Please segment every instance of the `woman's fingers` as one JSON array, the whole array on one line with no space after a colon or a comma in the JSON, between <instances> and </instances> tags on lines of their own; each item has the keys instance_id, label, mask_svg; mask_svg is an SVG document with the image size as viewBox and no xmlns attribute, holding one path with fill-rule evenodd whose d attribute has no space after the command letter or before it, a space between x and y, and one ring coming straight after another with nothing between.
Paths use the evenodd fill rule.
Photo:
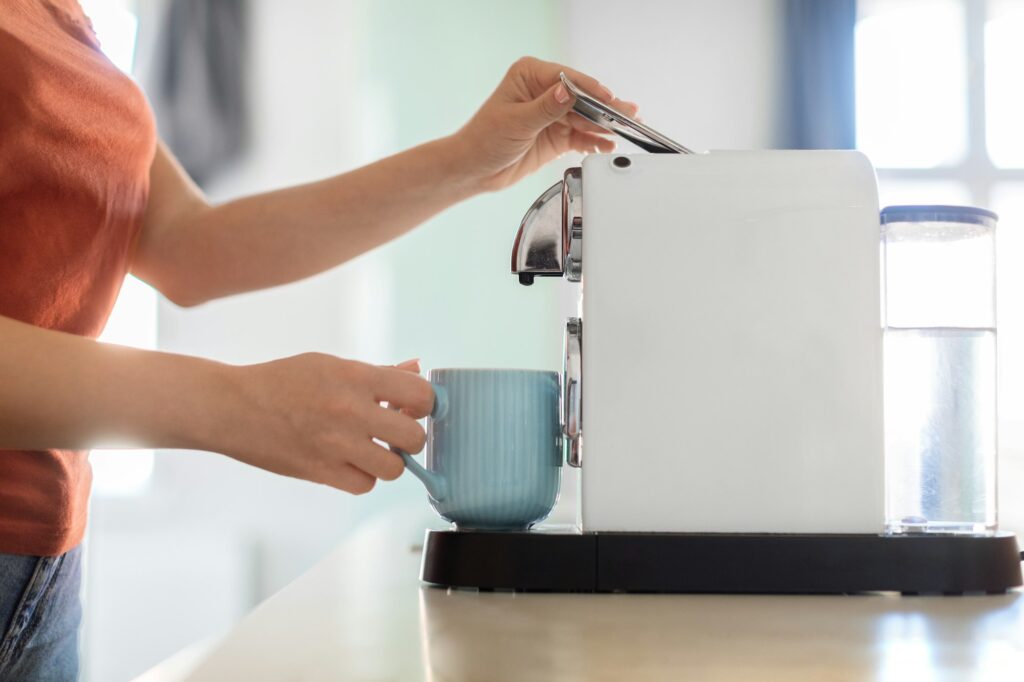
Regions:
<instances>
[{"instance_id":1,"label":"woman's fingers","mask_svg":"<svg viewBox=\"0 0 1024 682\"><path fill-rule=\"evenodd\" d=\"M350 493L359 495L370 492L374 487L378 477L372 475L349 463L343 463L327 471L313 480ZM400 460L397 455L392 455Z\"/></svg>"},{"instance_id":2,"label":"woman's fingers","mask_svg":"<svg viewBox=\"0 0 1024 682\"><path fill-rule=\"evenodd\" d=\"M520 60L525 72L525 76L531 81L531 87L536 95L546 90L560 80L560 73L564 72L572 81L584 91L605 102L612 102L615 98L611 90L602 84L596 79L574 69L555 63L528 57Z\"/></svg>"},{"instance_id":3,"label":"woman's fingers","mask_svg":"<svg viewBox=\"0 0 1024 682\"><path fill-rule=\"evenodd\" d=\"M625 113L633 103L617 98L609 88L596 79L586 74L566 66L533 58L527 58L523 60L528 77L531 78L534 91L536 95L545 90L560 79L560 73L564 72L580 89L603 102Z\"/></svg>"},{"instance_id":4,"label":"woman's fingers","mask_svg":"<svg viewBox=\"0 0 1024 682\"><path fill-rule=\"evenodd\" d=\"M377 367L378 373L373 384L374 398L377 403L386 402L392 406L401 408L404 413L416 419L423 418L429 415L433 409L434 399L434 393L430 383L418 374L394 367Z\"/></svg>"},{"instance_id":5,"label":"woman's fingers","mask_svg":"<svg viewBox=\"0 0 1024 682\"><path fill-rule=\"evenodd\" d=\"M397 479L404 472L404 464L400 456L384 447L371 441L365 441L350 450L350 460L351 464L367 475L377 479L389 481Z\"/></svg>"},{"instance_id":6,"label":"woman's fingers","mask_svg":"<svg viewBox=\"0 0 1024 682\"><path fill-rule=\"evenodd\" d=\"M432 386L417 373L417 361L402 362L401 367L381 367L321 354L311 353L238 369L239 407L248 416L243 427L229 430L219 450L239 460L279 474L314 481L356 494L370 492L378 479L391 480L403 473L402 458L373 441L375 437L411 452L421 451L426 437L422 427L415 421L431 412L434 398ZM385 401L409 411L407 415L388 411L379 404Z\"/></svg>"},{"instance_id":7,"label":"woman's fingers","mask_svg":"<svg viewBox=\"0 0 1024 682\"><path fill-rule=\"evenodd\" d=\"M560 73L564 72L580 89L629 117L634 117L639 109L635 103L617 98L609 88L596 79L569 67L559 64L528 57L517 62L516 66L520 69L533 97L538 97L560 81ZM579 119L580 123L570 123L573 127L584 132L596 133L604 130L575 114L566 114L565 120Z\"/></svg>"},{"instance_id":8,"label":"woman's fingers","mask_svg":"<svg viewBox=\"0 0 1024 682\"><path fill-rule=\"evenodd\" d=\"M374 406L366 419L371 436L409 453L418 453L424 448L426 438L424 430L415 419L396 410L384 407Z\"/></svg>"},{"instance_id":9,"label":"woman's fingers","mask_svg":"<svg viewBox=\"0 0 1024 682\"><path fill-rule=\"evenodd\" d=\"M395 367L402 370L419 374L421 370L419 358L414 358L396 364Z\"/></svg>"},{"instance_id":10,"label":"woman's fingers","mask_svg":"<svg viewBox=\"0 0 1024 682\"><path fill-rule=\"evenodd\" d=\"M619 105L615 108L631 118L637 119L638 117L639 105L633 102L619 100Z\"/></svg>"}]
</instances>

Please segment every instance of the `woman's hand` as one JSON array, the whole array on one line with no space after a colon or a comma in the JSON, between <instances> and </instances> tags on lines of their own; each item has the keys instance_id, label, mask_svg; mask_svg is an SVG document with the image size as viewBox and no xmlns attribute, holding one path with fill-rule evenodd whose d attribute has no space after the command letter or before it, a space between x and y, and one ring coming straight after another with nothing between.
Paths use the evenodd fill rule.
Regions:
<instances>
[{"instance_id":1,"label":"woman's hand","mask_svg":"<svg viewBox=\"0 0 1024 682\"><path fill-rule=\"evenodd\" d=\"M559 72L563 71L586 92L628 115L635 116L638 105L615 98L609 89L590 77L563 66L525 56L513 64L495 91L466 125L454 137L461 143L467 163L481 190L497 190L508 186L568 151L589 152L611 152L616 146L607 131L572 112L573 97L560 82Z\"/></svg>"},{"instance_id":2,"label":"woman's hand","mask_svg":"<svg viewBox=\"0 0 1024 682\"><path fill-rule=\"evenodd\" d=\"M251 366L232 366L200 358L105 344L72 334L45 329L0 316L0 449L32 450L55 449L81 450L101 447L174 448L213 451L273 472L322 483L357 494L372 490L377 479L395 479L403 472L402 459L374 439L413 453L422 450L425 439L424 429L415 421L429 414L435 398L430 384L419 375L416 361L393 367L381 367L319 354L306 354Z\"/></svg>"},{"instance_id":3,"label":"woman's hand","mask_svg":"<svg viewBox=\"0 0 1024 682\"><path fill-rule=\"evenodd\" d=\"M375 439L414 454L424 449L425 433L416 420L428 416L433 406L434 396L430 383L417 374L419 364L412 362L393 367L376 366L320 354L306 354L257 365L233 368L238 398L234 413L238 416L225 425L222 445L216 449L236 459L276 473L326 484L358 495L370 491L378 479L394 480L405 470L401 458Z\"/></svg>"}]
</instances>

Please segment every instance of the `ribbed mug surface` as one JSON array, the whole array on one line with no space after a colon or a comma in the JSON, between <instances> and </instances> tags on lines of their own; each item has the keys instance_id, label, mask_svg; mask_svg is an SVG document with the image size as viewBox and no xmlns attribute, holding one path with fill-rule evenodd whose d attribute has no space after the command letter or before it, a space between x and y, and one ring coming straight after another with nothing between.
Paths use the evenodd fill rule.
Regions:
<instances>
[{"instance_id":1,"label":"ribbed mug surface","mask_svg":"<svg viewBox=\"0 0 1024 682\"><path fill-rule=\"evenodd\" d=\"M557 500L560 483L562 444L558 414L560 390L556 372L530 370L436 369L429 372L429 378L446 402L443 412L428 421L427 434L426 468L443 476L446 483L445 500L431 499L431 505L444 518L463 528L486 529L524 529L547 517Z\"/></svg>"}]
</instances>

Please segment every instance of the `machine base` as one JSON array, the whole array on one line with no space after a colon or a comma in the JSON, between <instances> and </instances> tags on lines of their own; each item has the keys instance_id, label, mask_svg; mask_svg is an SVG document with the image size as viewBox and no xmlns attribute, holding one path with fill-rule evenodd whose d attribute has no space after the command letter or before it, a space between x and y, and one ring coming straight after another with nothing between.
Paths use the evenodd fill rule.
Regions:
<instances>
[{"instance_id":1,"label":"machine base","mask_svg":"<svg viewBox=\"0 0 1024 682\"><path fill-rule=\"evenodd\" d=\"M1021 556L1015 536L1009 532L985 536L950 535L829 535L602 533L556 532L537 530L520 532L426 531L421 570L422 581L448 587L561 592L750 593L842 593L894 591L910 594L1000 593L1022 585Z\"/></svg>"}]
</instances>

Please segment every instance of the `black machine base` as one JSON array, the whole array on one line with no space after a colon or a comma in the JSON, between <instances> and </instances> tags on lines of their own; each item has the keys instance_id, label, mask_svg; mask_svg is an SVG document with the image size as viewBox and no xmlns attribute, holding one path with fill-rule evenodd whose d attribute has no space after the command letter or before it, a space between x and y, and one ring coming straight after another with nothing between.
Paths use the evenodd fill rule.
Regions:
<instances>
[{"instance_id":1,"label":"black machine base","mask_svg":"<svg viewBox=\"0 0 1024 682\"><path fill-rule=\"evenodd\" d=\"M565 592L744 593L844 593L888 591L917 594L999 593L1022 585L1021 557L1015 535L1006 532L992 535L835 535L596 533L535 531L507 532L428 530L424 543L421 580L448 587Z\"/></svg>"}]
</instances>

